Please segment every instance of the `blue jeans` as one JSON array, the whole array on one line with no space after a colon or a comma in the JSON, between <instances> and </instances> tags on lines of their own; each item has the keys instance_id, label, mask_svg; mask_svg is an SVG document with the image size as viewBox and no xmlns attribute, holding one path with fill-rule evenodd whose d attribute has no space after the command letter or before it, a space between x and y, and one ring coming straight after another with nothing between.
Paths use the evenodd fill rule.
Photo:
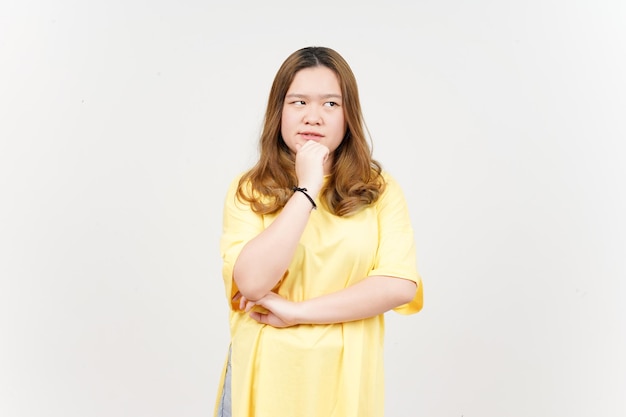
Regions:
<instances>
[{"instance_id":1,"label":"blue jeans","mask_svg":"<svg viewBox=\"0 0 626 417\"><path fill-rule=\"evenodd\" d=\"M231 348L229 348L228 358L225 377L224 380L224 385L222 389L222 394L218 408L217 417L231 417L232 413L231 396Z\"/></svg>"}]
</instances>

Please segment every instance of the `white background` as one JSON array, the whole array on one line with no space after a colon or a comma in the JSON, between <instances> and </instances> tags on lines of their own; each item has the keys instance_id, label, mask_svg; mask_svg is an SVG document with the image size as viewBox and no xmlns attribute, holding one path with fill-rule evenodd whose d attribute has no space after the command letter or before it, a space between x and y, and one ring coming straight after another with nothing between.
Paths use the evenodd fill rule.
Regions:
<instances>
[{"instance_id":1,"label":"white background","mask_svg":"<svg viewBox=\"0 0 626 417\"><path fill-rule=\"evenodd\" d=\"M374 142L374 155L402 184L410 206L425 291L425 308L418 316L387 314L387 415L391 417L543 417L622 416L626 414L626 284L625 116L626 112L626 3L622 1L368 1L267 2L2 0L0 14L0 416L210 417L229 337L218 247L223 196L232 177L255 161L257 141L270 84L281 62L294 50L311 45L332 46L350 62L359 82L365 116Z\"/></svg>"}]
</instances>

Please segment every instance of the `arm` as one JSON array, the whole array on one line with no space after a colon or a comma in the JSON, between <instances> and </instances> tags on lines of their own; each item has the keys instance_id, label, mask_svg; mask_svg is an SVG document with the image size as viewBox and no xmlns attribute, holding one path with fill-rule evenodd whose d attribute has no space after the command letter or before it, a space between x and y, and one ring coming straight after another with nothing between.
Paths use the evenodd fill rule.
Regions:
<instances>
[{"instance_id":1,"label":"arm","mask_svg":"<svg viewBox=\"0 0 626 417\"><path fill-rule=\"evenodd\" d=\"M274 293L270 293L255 302L249 302L242 297L240 308L245 307L246 311L250 311L255 304L264 307L268 312L263 314L256 311L249 312L251 317L261 323L271 325L275 327L286 327L298 324L327 324L347 322L374 317L411 301L415 295L417 288L417 283L407 279L383 276L371 276L354 285L339 291L300 302L291 302Z\"/></svg>"},{"instance_id":2,"label":"arm","mask_svg":"<svg viewBox=\"0 0 626 417\"><path fill-rule=\"evenodd\" d=\"M293 256L298 243L310 216L311 204L302 193L295 193L285 206L281 212L270 226L246 244L239 255L233 269L233 277L241 294L249 300L258 300L270 291L281 278L288 266Z\"/></svg>"},{"instance_id":3,"label":"arm","mask_svg":"<svg viewBox=\"0 0 626 417\"><path fill-rule=\"evenodd\" d=\"M302 192L296 192L269 226L246 244L239 255L233 268L233 278L236 283L240 293L249 300L257 300L270 292L282 277L291 262L299 241L308 221L312 208L311 203ZM319 192L323 181L323 164L328 155L328 148L312 141L297 147L296 160L296 173L300 187L307 188L309 194L314 200Z\"/></svg>"}]
</instances>

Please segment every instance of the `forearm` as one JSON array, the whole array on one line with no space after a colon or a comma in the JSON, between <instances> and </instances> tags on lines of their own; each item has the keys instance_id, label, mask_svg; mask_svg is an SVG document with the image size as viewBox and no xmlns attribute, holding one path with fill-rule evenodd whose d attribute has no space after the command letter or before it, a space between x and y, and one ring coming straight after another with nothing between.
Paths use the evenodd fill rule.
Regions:
<instances>
[{"instance_id":1,"label":"forearm","mask_svg":"<svg viewBox=\"0 0 626 417\"><path fill-rule=\"evenodd\" d=\"M245 245L238 257L233 270L233 277L241 293L249 300L257 300L269 292L282 277L293 257L296 248L308 221L311 211L311 204L302 193L295 193L287 203L275 220L261 233Z\"/></svg>"},{"instance_id":2,"label":"forearm","mask_svg":"<svg viewBox=\"0 0 626 417\"><path fill-rule=\"evenodd\" d=\"M383 276L372 276L352 286L342 290L298 303L295 321L301 324L326 324L346 322L363 319L376 316L411 301L415 295L417 287L415 282L406 279Z\"/></svg>"}]
</instances>

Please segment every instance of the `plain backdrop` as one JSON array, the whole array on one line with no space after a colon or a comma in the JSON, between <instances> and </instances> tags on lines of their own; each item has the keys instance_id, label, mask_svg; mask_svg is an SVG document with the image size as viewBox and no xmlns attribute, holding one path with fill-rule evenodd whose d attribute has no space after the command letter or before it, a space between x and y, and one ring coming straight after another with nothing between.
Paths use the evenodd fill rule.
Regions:
<instances>
[{"instance_id":1,"label":"plain backdrop","mask_svg":"<svg viewBox=\"0 0 626 417\"><path fill-rule=\"evenodd\" d=\"M224 194L231 178L254 162L269 87L280 64L293 50L312 45L333 47L349 61L359 83L363 108L374 146L374 155L402 184L410 207L425 293L425 309L413 317L387 313L386 357L387 417L589 417L626 415L626 220L626 75L626 3L618 0L574 1L259 1L56 1L2 0L0 7L0 415L4 417L210 417L229 337L218 247Z\"/></svg>"}]
</instances>

